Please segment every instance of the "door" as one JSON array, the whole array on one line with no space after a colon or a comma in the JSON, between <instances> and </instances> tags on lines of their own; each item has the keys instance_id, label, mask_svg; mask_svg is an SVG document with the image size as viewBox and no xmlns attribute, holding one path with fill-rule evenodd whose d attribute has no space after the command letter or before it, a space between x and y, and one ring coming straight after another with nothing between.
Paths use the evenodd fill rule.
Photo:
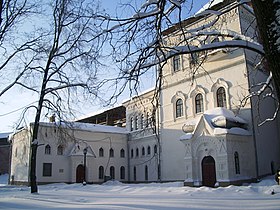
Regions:
<instances>
[{"instance_id":1,"label":"door","mask_svg":"<svg viewBox=\"0 0 280 210\"><path fill-rule=\"evenodd\" d=\"M215 161L213 157L211 156L207 156L205 157L204 157L201 164L202 166L202 183L204 186L213 187L215 186L216 180L216 176Z\"/></svg>"},{"instance_id":2,"label":"door","mask_svg":"<svg viewBox=\"0 0 280 210\"><path fill-rule=\"evenodd\" d=\"M81 164L77 166L76 173L76 183L82 183L84 179L84 166Z\"/></svg>"}]
</instances>

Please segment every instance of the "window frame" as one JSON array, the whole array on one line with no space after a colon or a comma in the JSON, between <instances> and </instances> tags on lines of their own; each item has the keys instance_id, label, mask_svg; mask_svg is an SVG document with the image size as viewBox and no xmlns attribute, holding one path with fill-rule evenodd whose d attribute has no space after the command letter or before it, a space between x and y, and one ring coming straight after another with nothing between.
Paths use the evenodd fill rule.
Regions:
<instances>
[{"instance_id":1,"label":"window frame","mask_svg":"<svg viewBox=\"0 0 280 210\"><path fill-rule=\"evenodd\" d=\"M104 157L104 150L101 146L101 148L99 148L99 157Z\"/></svg>"},{"instance_id":2,"label":"window frame","mask_svg":"<svg viewBox=\"0 0 280 210\"><path fill-rule=\"evenodd\" d=\"M181 70L181 56L180 55L176 55L174 56L173 56L172 60L172 64L173 72L177 72Z\"/></svg>"},{"instance_id":3,"label":"window frame","mask_svg":"<svg viewBox=\"0 0 280 210\"><path fill-rule=\"evenodd\" d=\"M218 88L216 92L216 99L217 107L227 107L226 92L225 88L221 86L221 87ZM222 92L219 91L223 90L222 91Z\"/></svg>"},{"instance_id":4,"label":"window frame","mask_svg":"<svg viewBox=\"0 0 280 210\"><path fill-rule=\"evenodd\" d=\"M114 150L115 149L111 148L109 150L109 156L110 158L114 157Z\"/></svg>"},{"instance_id":5,"label":"window frame","mask_svg":"<svg viewBox=\"0 0 280 210\"><path fill-rule=\"evenodd\" d=\"M51 147L48 143L45 147L45 155L51 155Z\"/></svg>"},{"instance_id":6,"label":"window frame","mask_svg":"<svg viewBox=\"0 0 280 210\"><path fill-rule=\"evenodd\" d=\"M125 179L125 168L126 167L122 166L120 168L120 179Z\"/></svg>"},{"instance_id":7,"label":"window frame","mask_svg":"<svg viewBox=\"0 0 280 210\"><path fill-rule=\"evenodd\" d=\"M52 175L52 163L43 163L42 174L43 177L51 177Z\"/></svg>"},{"instance_id":8,"label":"window frame","mask_svg":"<svg viewBox=\"0 0 280 210\"><path fill-rule=\"evenodd\" d=\"M182 117L183 115L183 110L184 112L183 108L183 104L184 104L182 99L180 98L176 100L175 107L175 117L178 118Z\"/></svg>"},{"instance_id":9,"label":"window frame","mask_svg":"<svg viewBox=\"0 0 280 210\"><path fill-rule=\"evenodd\" d=\"M103 166L99 166L98 171L98 175L99 179L104 179L104 167Z\"/></svg>"},{"instance_id":10,"label":"window frame","mask_svg":"<svg viewBox=\"0 0 280 210\"><path fill-rule=\"evenodd\" d=\"M64 146L60 145L58 145L57 150L57 155L64 155Z\"/></svg>"},{"instance_id":11,"label":"window frame","mask_svg":"<svg viewBox=\"0 0 280 210\"><path fill-rule=\"evenodd\" d=\"M120 151L120 156L121 158L125 158L125 150L122 148Z\"/></svg>"},{"instance_id":12,"label":"window frame","mask_svg":"<svg viewBox=\"0 0 280 210\"><path fill-rule=\"evenodd\" d=\"M202 93L198 93L198 95L197 93L194 100L195 102L195 112L196 114L203 113L204 111L204 102L203 95Z\"/></svg>"}]
</instances>

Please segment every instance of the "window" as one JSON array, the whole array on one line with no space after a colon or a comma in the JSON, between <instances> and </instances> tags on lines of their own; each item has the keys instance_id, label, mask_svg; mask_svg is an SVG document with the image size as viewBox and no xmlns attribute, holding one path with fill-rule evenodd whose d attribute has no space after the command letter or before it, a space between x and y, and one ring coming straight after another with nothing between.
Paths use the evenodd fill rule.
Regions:
<instances>
[{"instance_id":1,"label":"window","mask_svg":"<svg viewBox=\"0 0 280 210\"><path fill-rule=\"evenodd\" d=\"M135 180L136 182L136 177L137 179L136 175L137 171L136 170L136 166L134 166L133 171L134 182Z\"/></svg>"},{"instance_id":2,"label":"window","mask_svg":"<svg viewBox=\"0 0 280 210\"><path fill-rule=\"evenodd\" d=\"M50 145L46 145L45 148L45 154L50 155L51 153L51 149Z\"/></svg>"},{"instance_id":3,"label":"window","mask_svg":"<svg viewBox=\"0 0 280 210\"><path fill-rule=\"evenodd\" d=\"M199 54L197 52L193 52L192 54L191 52L190 59L190 67L192 67L196 66L199 62Z\"/></svg>"},{"instance_id":4,"label":"window","mask_svg":"<svg viewBox=\"0 0 280 210\"><path fill-rule=\"evenodd\" d=\"M140 149L136 148L136 157L140 156L139 155L139 150Z\"/></svg>"},{"instance_id":5,"label":"window","mask_svg":"<svg viewBox=\"0 0 280 210\"><path fill-rule=\"evenodd\" d=\"M133 117L131 117L130 122L130 127L131 125L130 130L133 131Z\"/></svg>"},{"instance_id":6,"label":"window","mask_svg":"<svg viewBox=\"0 0 280 210\"><path fill-rule=\"evenodd\" d=\"M144 114L141 114L140 125L140 129L143 129L144 127Z\"/></svg>"},{"instance_id":7,"label":"window","mask_svg":"<svg viewBox=\"0 0 280 210\"><path fill-rule=\"evenodd\" d=\"M122 149L120 151L120 157L123 158L125 157L125 151L126 150Z\"/></svg>"},{"instance_id":8,"label":"window","mask_svg":"<svg viewBox=\"0 0 280 210\"><path fill-rule=\"evenodd\" d=\"M157 154L157 145L155 145L154 148L154 154Z\"/></svg>"},{"instance_id":9,"label":"window","mask_svg":"<svg viewBox=\"0 0 280 210\"><path fill-rule=\"evenodd\" d=\"M111 148L109 151L109 155L110 157L114 157L114 150Z\"/></svg>"},{"instance_id":10,"label":"window","mask_svg":"<svg viewBox=\"0 0 280 210\"><path fill-rule=\"evenodd\" d=\"M135 120L135 127L134 125L136 131L137 129L138 131L138 117L136 115Z\"/></svg>"},{"instance_id":11,"label":"window","mask_svg":"<svg viewBox=\"0 0 280 210\"><path fill-rule=\"evenodd\" d=\"M239 161L239 157L238 152L235 152L234 155L235 168L235 172L236 174L240 174L240 168Z\"/></svg>"},{"instance_id":12,"label":"window","mask_svg":"<svg viewBox=\"0 0 280 210\"><path fill-rule=\"evenodd\" d=\"M126 167L122 166L120 168L120 179L125 179L125 168Z\"/></svg>"},{"instance_id":13,"label":"window","mask_svg":"<svg viewBox=\"0 0 280 210\"><path fill-rule=\"evenodd\" d=\"M180 62L180 57L181 56L177 55L173 57L173 70L174 72L179 71L181 67Z\"/></svg>"},{"instance_id":14,"label":"window","mask_svg":"<svg viewBox=\"0 0 280 210\"><path fill-rule=\"evenodd\" d=\"M145 179L147 182L148 178L148 166L146 164L145 169Z\"/></svg>"},{"instance_id":15,"label":"window","mask_svg":"<svg viewBox=\"0 0 280 210\"><path fill-rule=\"evenodd\" d=\"M176 102L176 118L183 116L183 103L182 99L178 99Z\"/></svg>"},{"instance_id":16,"label":"window","mask_svg":"<svg viewBox=\"0 0 280 210\"><path fill-rule=\"evenodd\" d=\"M110 175L111 179L115 179L115 170L114 166L111 166L110 169Z\"/></svg>"},{"instance_id":17,"label":"window","mask_svg":"<svg viewBox=\"0 0 280 210\"><path fill-rule=\"evenodd\" d=\"M134 154L134 150L132 148L131 150L131 158L133 158Z\"/></svg>"},{"instance_id":18,"label":"window","mask_svg":"<svg viewBox=\"0 0 280 210\"><path fill-rule=\"evenodd\" d=\"M64 151L64 149L62 145L59 145L57 148L57 155L63 155Z\"/></svg>"},{"instance_id":19,"label":"window","mask_svg":"<svg viewBox=\"0 0 280 210\"><path fill-rule=\"evenodd\" d=\"M52 163L43 163L43 176L52 176Z\"/></svg>"},{"instance_id":20,"label":"window","mask_svg":"<svg viewBox=\"0 0 280 210\"><path fill-rule=\"evenodd\" d=\"M148 112L146 114L146 127L150 127L150 122L149 121L150 117L148 116L150 116Z\"/></svg>"},{"instance_id":21,"label":"window","mask_svg":"<svg viewBox=\"0 0 280 210\"><path fill-rule=\"evenodd\" d=\"M200 93L196 95L195 100L195 112L198 113L202 112L204 111L203 106L203 98L202 93L201 95Z\"/></svg>"},{"instance_id":22,"label":"window","mask_svg":"<svg viewBox=\"0 0 280 210\"><path fill-rule=\"evenodd\" d=\"M147 155L150 155L151 153L151 149L149 145L147 148Z\"/></svg>"},{"instance_id":23,"label":"window","mask_svg":"<svg viewBox=\"0 0 280 210\"><path fill-rule=\"evenodd\" d=\"M104 179L104 168L105 167L101 166L99 168L99 179Z\"/></svg>"},{"instance_id":24,"label":"window","mask_svg":"<svg viewBox=\"0 0 280 210\"><path fill-rule=\"evenodd\" d=\"M226 96L225 89L222 87L218 88L218 89L216 93L217 95L216 94L217 98L217 107L226 107Z\"/></svg>"},{"instance_id":25,"label":"window","mask_svg":"<svg viewBox=\"0 0 280 210\"><path fill-rule=\"evenodd\" d=\"M99 150L99 157L104 157L104 150L105 149L101 148Z\"/></svg>"},{"instance_id":26,"label":"window","mask_svg":"<svg viewBox=\"0 0 280 210\"><path fill-rule=\"evenodd\" d=\"M145 156L145 149L146 148L142 147L142 156Z\"/></svg>"}]
</instances>

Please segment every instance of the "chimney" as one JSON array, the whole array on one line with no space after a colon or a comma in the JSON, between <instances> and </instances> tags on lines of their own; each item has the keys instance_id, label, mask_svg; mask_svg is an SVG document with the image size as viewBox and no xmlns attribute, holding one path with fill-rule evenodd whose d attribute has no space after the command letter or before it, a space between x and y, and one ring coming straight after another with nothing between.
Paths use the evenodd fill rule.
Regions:
<instances>
[{"instance_id":1,"label":"chimney","mask_svg":"<svg viewBox=\"0 0 280 210\"><path fill-rule=\"evenodd\" d=\"M53 115L49 117L49 122L54 123L55 121L55 114L53 114Z\"/></svg>"}]
</instances>

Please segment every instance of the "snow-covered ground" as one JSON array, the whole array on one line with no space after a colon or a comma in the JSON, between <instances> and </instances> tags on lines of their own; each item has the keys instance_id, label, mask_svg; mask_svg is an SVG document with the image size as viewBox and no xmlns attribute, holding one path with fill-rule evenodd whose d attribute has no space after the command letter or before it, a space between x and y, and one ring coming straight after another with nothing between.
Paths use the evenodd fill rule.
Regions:
<instances>
[{"instance_id":1,"label":"snow-covered ground","mask_svg":"<svg viewBox=\"0 0 280 210\"><path fill-rule=\"evenodd\" d=\"M258 183L245 186L232 186L215 188L201 187L197 188L185 187L180 182L159 184L158 183L146 184L124 184L117 182L108 182L102 185L89 185L83 186L80 184L52 184L39 186L39 194L30 194L30 189L25 186L6 186L7 176L0 176L0 209L38 209L42 210L47 209L131 209L135 210L144 209L158 209L163 210L172 209L205 209L209 210L216 209L223 210L252 209L257 210L280 209L280 186L276 184L272 177L267 178ZM270 194L274 189L275 195Z\"/></svg>"}]
</instances>

